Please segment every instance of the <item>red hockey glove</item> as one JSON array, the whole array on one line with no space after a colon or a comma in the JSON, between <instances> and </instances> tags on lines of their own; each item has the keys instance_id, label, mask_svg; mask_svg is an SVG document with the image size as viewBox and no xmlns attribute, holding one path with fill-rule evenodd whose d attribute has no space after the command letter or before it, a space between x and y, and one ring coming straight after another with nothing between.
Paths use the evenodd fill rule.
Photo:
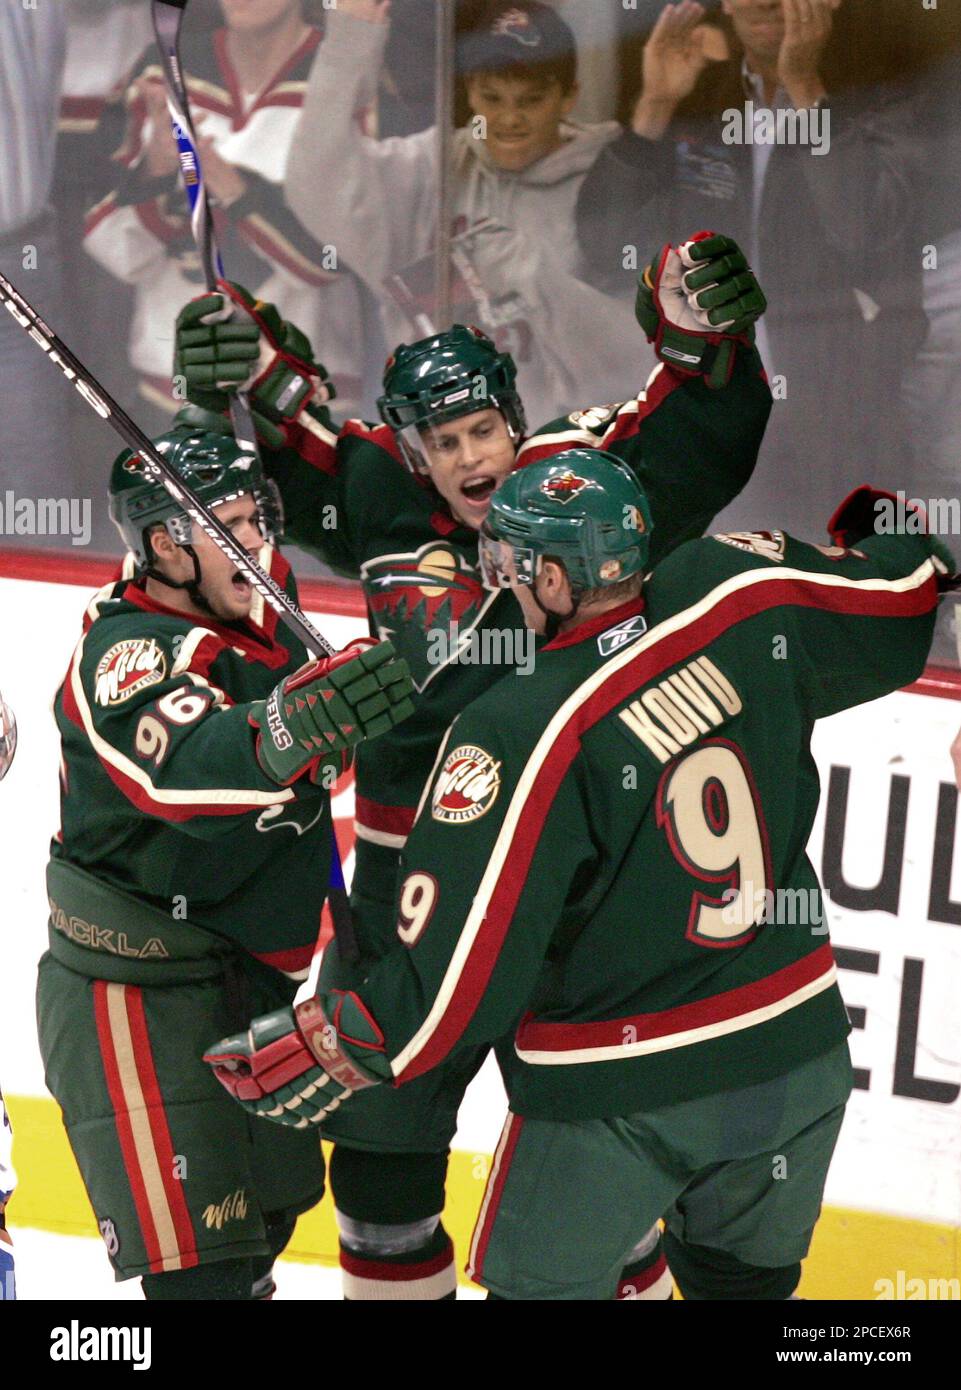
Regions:
<instances>
[{"instance_id":1,"label":"red hockey glove","mask_svg":"<svg viewBox=\"0 0 961 1390\"><path fill-rule=\"evenodd\" d=\"M248 1112L300 1130L320 1123L354 1092L390 1079L391 1072L381 1031L356 994L333 991L253 1020L247 1033L223 1040L203 1056L225 1088Z\"/></svg>"}]
</instances>

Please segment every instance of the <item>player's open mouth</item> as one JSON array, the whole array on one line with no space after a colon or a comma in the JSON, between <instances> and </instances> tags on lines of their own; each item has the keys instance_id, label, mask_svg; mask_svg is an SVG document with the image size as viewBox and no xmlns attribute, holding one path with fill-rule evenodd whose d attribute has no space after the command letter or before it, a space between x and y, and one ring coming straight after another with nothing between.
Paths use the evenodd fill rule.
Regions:
<instances>
[{"instance_id":1,"label":"player's open mouth","mask_svg":"<svg viewBox=\"0 0 961 1390\"><path fill-rule=\"evenodd\" d=\"M231 579L231 583L237 595L245 598L250 596L252 592L252 587L248 579L239 572L235 572Z\"/></svg>"},{"instance_id":2,"label":"player's open mouth","mask_svg":"<svg viewBox=\"0 0 961 1390\"><path fill-rule=\"evenodd\" d=\"M488 475L479 475L462 484L461 489L462 495L466 501L474 505L481 505L487 502L497 486L497 479Z\"/></svg>"}]
</instances>

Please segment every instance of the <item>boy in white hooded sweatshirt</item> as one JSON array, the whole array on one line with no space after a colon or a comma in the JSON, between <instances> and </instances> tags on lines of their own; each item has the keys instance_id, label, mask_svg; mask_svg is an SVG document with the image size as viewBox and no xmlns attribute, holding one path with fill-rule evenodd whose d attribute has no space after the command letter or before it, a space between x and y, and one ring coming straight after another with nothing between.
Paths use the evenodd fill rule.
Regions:
<instances>
[{"instance_id":1,"label":"boy in white hooded sweatshirt","mask_svg":"<svg viewBox=\"0 0 961 1390\"><path fill-rule=\"evenodd\" d=\"M577 62L572 31L549 7L534 0L488 0L458 43L458 69L465 77L472 119L452 137L454 234L468 234L460 244L479 279L490 310L471 314L518 360L520 385L532 419L550 419L570 408L571 399L612 399L634 390L640 369L636 327L628 309L582 282L573 213L580 184L602 148L620 134L616 122L580 126L568 118L577 97ZM312 235L337 248L338 257L366 281L383 305L385 335L390 343L410 336L411 324L386 296L385 283L434 251L437 192L437 131L433 128L409 136L378 140L365 135L358 116L372 99L388 36L390 0L341 0L327 15L327 35L312 68L304 109L288 159L285 194L290 207Z\"/></svg>"}]
</instances>

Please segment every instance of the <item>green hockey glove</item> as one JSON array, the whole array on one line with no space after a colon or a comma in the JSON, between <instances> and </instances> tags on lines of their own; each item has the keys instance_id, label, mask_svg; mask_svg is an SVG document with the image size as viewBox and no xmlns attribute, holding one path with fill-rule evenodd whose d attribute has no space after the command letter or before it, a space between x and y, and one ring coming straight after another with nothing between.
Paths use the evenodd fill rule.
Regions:
<instances>
[{"instance_id":1,"label":"green hockey glove","mask_svg":"<svg viewBox=\"0 0 961 1390\"><path fill-rule=\"evenodd\" d=\"M319 1124L354 1092L391 1079L391 1069L385 1051L383 1034L357 995L339 990L254 1019L247 1032L219 1042L203 1058L232 1097L250 1113L300 1130Z\"/></svg>"},{"instance_id":2,"label":"green hockey glove","mask_svg":"<svg viewBox=\"0 0 961 1390\"><path fill-rule=\"evenodd\" d=\"M342 755L364 739L378 736L413 714L412 685L406 660L397 659L392 644L362 637L332 657L308 663L279 683L267 700L254 702L247 720L257 731L256 755L265 774L283 787L305 776L319 782L324 764L343 767Z\"/></svg>"},{"instance_id":3,"label":"green hockey glove","mask_svg":"<svg viewBox=\"0 0 961 1390\"><path fill-rule=\"evenodd\" d=\"M337 394L323 366L314 360L310 342L297 327L282 319L274 306L254 299L243 287L222 280L217 290L189 302L178 315L175 334L174 376L184 379L188 401L221 414L229 410L229 392L247 389L258 436L268 447L279 448L292 442L292 431L305 410L324 426L331 424L325 406Z\"/></svg>"},{"instance_id":4,"label":"green hockey glove","mask_svg":"<svg viewBox=\"0 0 961 1390\"><path fill-rule=\"evenodd\" d=\"M636 316L660 358L681 373L703 376L710 388L721 388L731 378L737 342L753 343L754 324L766 308L766 298L737 243L725 236L703 231L676 248L666 244L639 278L635 308Z\"/></svg>"}]
</instances>

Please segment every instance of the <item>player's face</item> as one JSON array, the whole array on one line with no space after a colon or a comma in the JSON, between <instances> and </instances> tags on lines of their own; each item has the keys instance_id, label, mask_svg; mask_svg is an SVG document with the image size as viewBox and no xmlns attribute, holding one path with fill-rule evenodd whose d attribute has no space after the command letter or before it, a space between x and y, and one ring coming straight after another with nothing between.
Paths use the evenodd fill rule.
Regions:
<instances>
[{"instance_id":1,"label":"player's face","mask_svg":"<svg viewBox=\"0 0 961 1390\"><path fill-rule=\"evenodd\" d=\"M431 482L446 501L455 517L473 529L479 529L488 514L491 496L514 467L516 449L504 419L498 410L490 407L420 432L421 443L430 468Z\"/></svg>"},{"instance_id":2,"label":"player's face","mask_svg":"<svg viewBox=\"0 0 961 1390\"><path fill-rule=\"evenodd\" d=\"M219 0L226 25L232 30L244 32L253 32L272 28L286 21L292 16L302 17L302 0Z\"/></svg>"},{"instance_id":3,"label":"player's face","mask_svg":"<svg viewBox=\"0 0 961 1390\"><path fill-rule=\"evenodd\" d=\"M562 142L560 123L570 112L576 98L576 88L565 94L556 80L545 81L526 77L520 78L491 74L471 76L467 85L468 99L473 114L485 121L484 136L490 158L497 167L506 171L521 171L559 147Z\"/></svg>"},{"instance_id":4,"label":"player's face","mask_svg":"<svg viewBox=\"0 0 961 1390\"><path fill-rule=\"evenodd\" d=\"M200 590L216 616L224 620L239 620L249 615L254 595L254 589L217 546L195 525L193 529L193 545L200 565L201 577ZM265 544L259 527L260 511L249 493L234 501L222 503L212 509L214 514L231 533L239 545L253 555Z\"/></svg>"}]
</instances>

